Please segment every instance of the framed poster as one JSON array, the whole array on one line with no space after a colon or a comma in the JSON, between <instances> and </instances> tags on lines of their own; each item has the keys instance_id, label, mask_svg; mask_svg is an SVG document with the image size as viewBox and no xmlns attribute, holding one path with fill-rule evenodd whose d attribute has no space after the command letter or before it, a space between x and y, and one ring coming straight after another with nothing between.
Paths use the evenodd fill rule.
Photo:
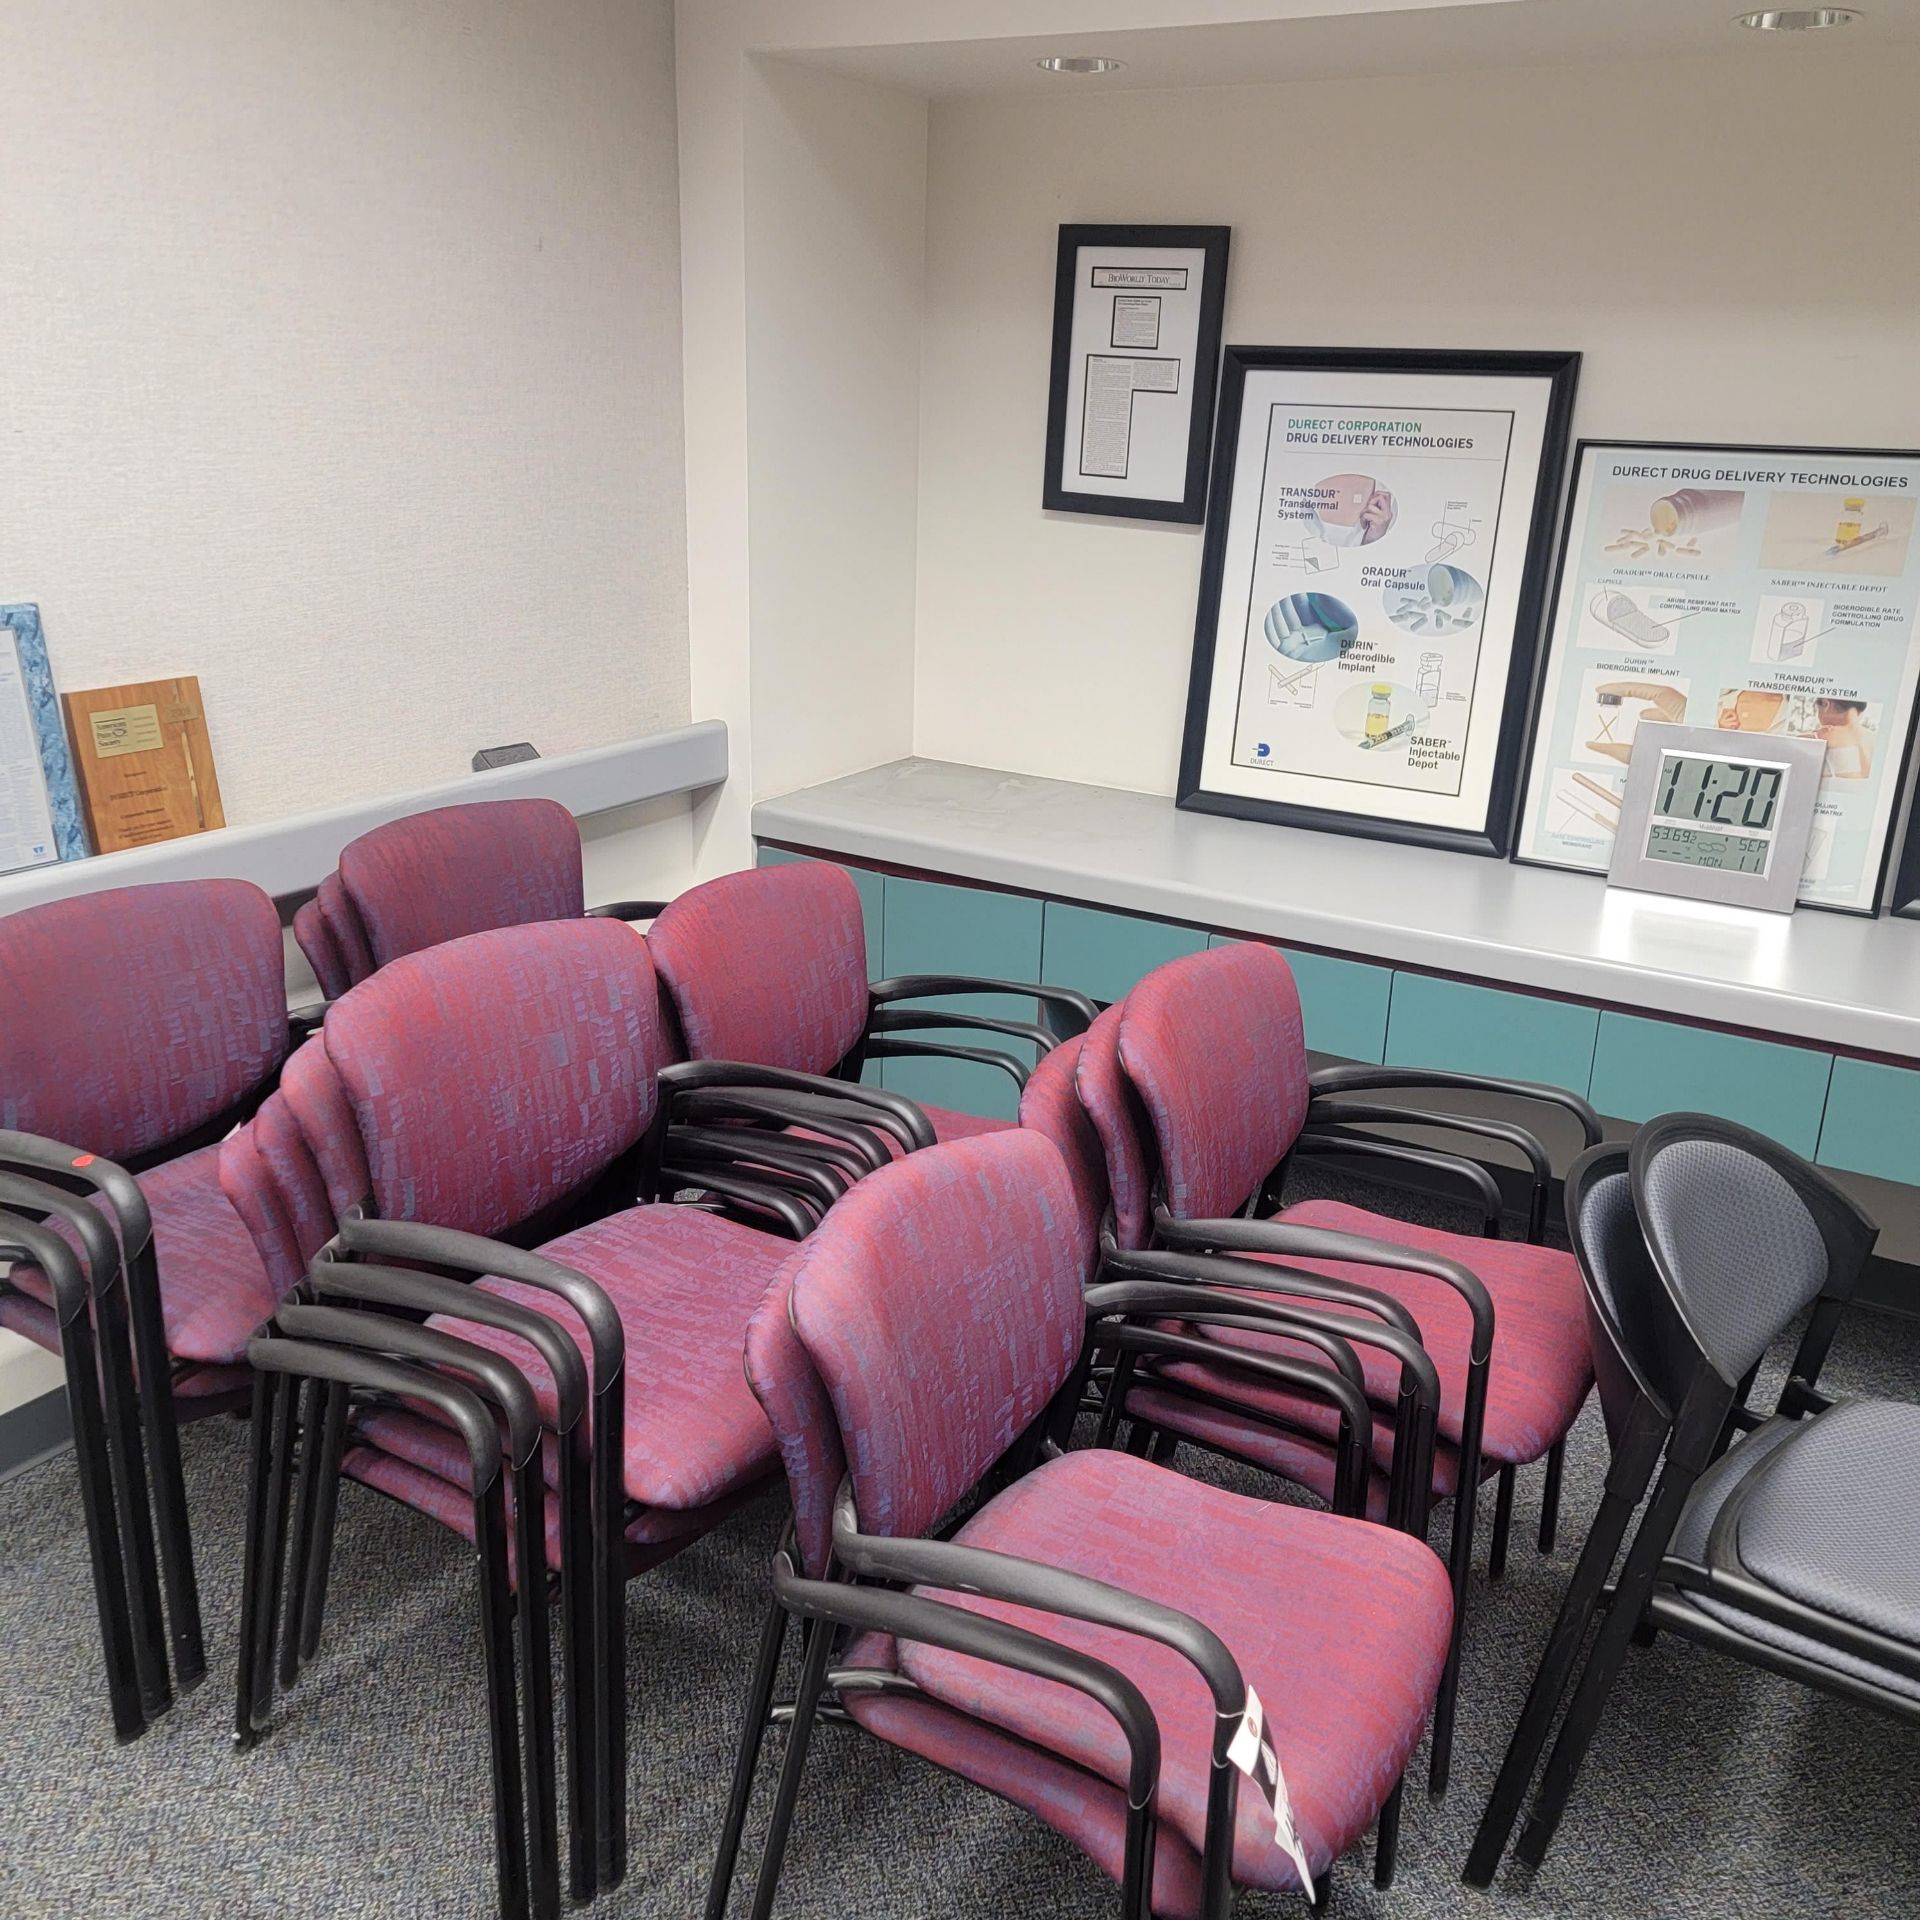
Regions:
<instances>
[{"instance_id":1,"label":"framed poster","mask_svg":"<svg viewBox=\"0 0 1920 1920\"><path fill-rule=\"evenodd\" d=\"M52 679L37 605L0 605L0 873L86 856L90 850L82 819L76 779Z\"/></svg>"},{"instance_id":2,"label":"framed poster","mask_svg":"<svg viewBox=\"0 0 1920 1920\"><path fill-rule=\"evenodd\" d=\"M1532 741L1517 858L1532 863L1604 872L1609 865L1634 734L1642 720L1821 740L1827 755L1798 897L1800 904L1872 915L1880 904L1912 728L1920 654L1920 542L1914 536L1920 453L1583 440L1579 446Z\"/></svg>"},{"instance_id":3,"label":"framed poster","mask_svg":"<svg viewBox=\"0 0 1920 1920\"><path fill-rule=\"evenodd\" d=\"M1202 226L1062 226L1059 235L1043 507L1054 510L1198 523L1204 518L1209 432L1212 422L1222 328L1229 228Z\"/></svg>"},{"instance_id":4,"label":"framed poster","mask_svg":"<svg viewBox=\"0 0 1920 1920\"><path fill-rule=\"evenodd\" d=\"M1227 348L1177 804L1191 809L1498 856L1509 847L1526 708L1579 360L1574 353Z\"/></svg>"}]
</instances>

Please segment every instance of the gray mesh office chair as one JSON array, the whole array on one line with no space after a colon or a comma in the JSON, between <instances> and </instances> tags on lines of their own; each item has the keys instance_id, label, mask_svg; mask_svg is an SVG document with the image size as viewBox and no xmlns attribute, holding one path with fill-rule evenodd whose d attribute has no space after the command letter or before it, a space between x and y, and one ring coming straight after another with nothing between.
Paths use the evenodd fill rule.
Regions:
<instances>
[{"instance_id":1,"label":"gray mesh office chair","mask_svg":"<svg viewBox=\"0 0 1920 1920\"><path fill-rule=\"evenodd\" d=\"M1660 1472L1552 1753L1517 1855L1530 1866L1543 1861L1631 1640L1665 1628L1806 1684L1920 1721L1920 1419L1920 1406L1870 1401L1836 1404L1814 1391L1818 1373L1878 1232L1873 1222L1815 1168L1752 1130L1706 1116L1680 1113L1646 1124L1631 1145L1592 1148L1568 1172L1566 1213L1587 1293L1596 1372L1612 1454L1604 1494L1469 1857L1466 1880L1490 1884L1634 1510ZM1746 1408L1761 1357L1807 1308L1812 1312L1775 1411L1763 1419Z\"/></svg>"}]
</instances>

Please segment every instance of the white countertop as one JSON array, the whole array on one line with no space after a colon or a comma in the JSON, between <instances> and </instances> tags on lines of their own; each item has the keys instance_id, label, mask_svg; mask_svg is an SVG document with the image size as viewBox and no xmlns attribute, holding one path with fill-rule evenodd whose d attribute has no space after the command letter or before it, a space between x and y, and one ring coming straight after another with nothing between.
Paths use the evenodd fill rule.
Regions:
<instances>
[{"instance_id":1,"label":"white countertop","mask_svg":"<svg viewBox=\"0 0 1920 1920\"><path fill-rule=\"evenodd\" d=\"M342 847L376 826L430 808L472 801L535 797L554 798L580 817L717 784L728 775L728 740L723 722L706 721L626 741L467 775L427 788L350 803L247 826L222 828L129 850L0 874L0 914L51 900L128 884L227 877L248 879L279 898L313 888L336 864Z\"/></svg>"},{"instance_id":2,"label":"white countertop","mask_svg":"<svg viewBox=\"0 0 1920 1920\"><path fill-rule=\"evenodd\" d=\"M910 758L754 805L751 825L759 838L1096 905L1272 937L1340 953L1864 1052L1920 1060L1920 923L1803 910L1789 917L1610 890L1599 876L1545 870L1484 858L1178 811L1168 798Z\"/></svg>"}]
</instances>

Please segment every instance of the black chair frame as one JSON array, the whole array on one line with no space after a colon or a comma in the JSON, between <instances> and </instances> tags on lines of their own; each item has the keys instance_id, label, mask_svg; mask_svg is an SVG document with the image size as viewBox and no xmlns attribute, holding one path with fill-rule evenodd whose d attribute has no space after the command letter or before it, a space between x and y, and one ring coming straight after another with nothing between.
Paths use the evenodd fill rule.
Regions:
<instances>
[{"instance_id":1,"label":"black chair frame","mask_svg":"<svg viewBox=\"0 0 1920 1920\"><path fill-rule=\"evenodd\" d=\"M1668 1548L1694 1488L1736 1431L1756 1424L1744 1409L1754 1374L1729 1380L1714 1366L1655 1238L1639 1236L1649 1272L1657 1286L1656 1317L1631 1335L1580 1233L1581 1203L1597 1181L1627 1174L1636 1218L1645 1219L1644 1178L1651 1160L1676 1139L1704 1139L1741 1149L1782 1177L1804 1203L1824 1246L1827 1268L1773 1419L1790 1422L1816 1417L1830 1405L1816 1391L1817 1376L1879 1232L1866 1213L1799 1157L1750 1129L1711 1116L1676 1113L1645 1124L1629 1148L1610 1144L1585 1153L1567 1175L1568 1217L1589 1295L1589 1314L1613 1450L1605 1490L1471 1848L1464 1876L1470 1885L1491 1885L1595 1615L1605 1610L1515 1853L1529 1867L1543 1863L1631 1641L1663 1627L1752 1664L1920 1722L1920 1703L1784 1652L1688 1605L1684 1594L1705 1593L1836 1649L1920 1677L1920 1651L1792 1602L1744 1573L1733 1544L1739 1506L1787 1447L1755 1450L1756 1467L1731 1490L1717 1517L1705 1567L1672 1555ZM1648 1487L1654 1489L1611 1590L1606 1579Z\"/></svg>"}]
</instances>

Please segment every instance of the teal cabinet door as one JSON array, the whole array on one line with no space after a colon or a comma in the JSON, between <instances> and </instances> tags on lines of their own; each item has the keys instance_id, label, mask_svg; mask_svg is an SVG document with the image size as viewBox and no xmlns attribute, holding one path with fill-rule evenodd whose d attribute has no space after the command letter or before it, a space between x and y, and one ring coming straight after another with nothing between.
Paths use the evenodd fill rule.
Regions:
<instances>
[{"instance_id":1,"label":"teal cabinet door","mask_svg":"<svg viewBox=\"0 0 1920 1920\"><path fill-rule=\"evenodd\" d=\"M881 968L884 875L842 862L843 869L852 877L860 895L866 934L869 978L878 978ZM763 868L803 861L810 857L780 849L760 845L757 850L757 866Z\"/></svg>"},{"instance_id":2,"label":"teal cabinet door","mask_svg":"<svg viewBox=\"0 0 1920 1920\"><path fill-rule=\"evenodd\" d=\"M1394 972L1384 1063L1391 1065L1434 1068L1551 1084L1585 1096L1593 1069L1598 1013L1591 1007L1405 972Z\"/></svg>"},{"instance_id":3,"label":"teal cabinet door","mask_svg":"<svg viewBox=\"0 0 1920 1920\"><path fill-rule=\"evenodd\" d=\"M1347 959L1282 947L1281 951L1293 973L1301 1000L1305 1041L1310 1050L1375 1065L1384 1059L1392 975L1389 969ZM1234 936L1211 935L1211 945L1232 944Z\"/></svg>"},{"instance_id":4,"label":"teal cabinet door","mask_svg":"<svg viewBox=\"0 0 1920 1920\"><path fill-rule=\"evenodd\" d=\"M1050 984L1075 988L1101 1003L1121 1000L1142 977L1165 963L1204 949L1209 937L1201 930L1138 916L1049 901L1044 904L1041 979Z\"/></svg>"},{"instance_id":5,"label":"teal cabinet door","mask_svg":"<svg viewBox=\"0 0 1920 1920\"><path fill-rule=\"evenodd\" d=\"M1817 1156L1822 1165L1920 1186L1920 1072L1848 1058L1834 1059Z\"/></svg>"},{"instance_id":6,"label":"teal cabinet door","mask_svg":"<svg viewBox=\"0 0 1920 1920\"><path fill-rule=\"evenodd\" d=\"M1737 1121L1811 1159L1818 1147L1832 1061L1825 1053L1685 1025L1608 1012L1601 1017L1589 1099L1603 1115L1636 1123L1673 1110L1702 1112Z\"/></svg>"},{"instance_id":7,"label":"teal cabinet door","mask_svg":"<svg viewBox=\"0 0 1920 1920\"><path fill-rule=\"evenodd\" d=\"M890 876L884 882L883 972L890 978L913 974L954 973L1036 983L1041 977L1043 913L1041 900ZM1011 1076L1000 1068L967 1061L932 1059L890 1059L882 1063L882 1084L914 1101L1011 1121L1017 1114L1018 1090ZM1034 1001L1013 996L968 995L930 1004L1027 1021L1037 1018ZM1034 1048L1000 1036L950 1028L905 1037L935 1039L1012 1053L1031 1066Z\"/></svg>"}]
</instances>

